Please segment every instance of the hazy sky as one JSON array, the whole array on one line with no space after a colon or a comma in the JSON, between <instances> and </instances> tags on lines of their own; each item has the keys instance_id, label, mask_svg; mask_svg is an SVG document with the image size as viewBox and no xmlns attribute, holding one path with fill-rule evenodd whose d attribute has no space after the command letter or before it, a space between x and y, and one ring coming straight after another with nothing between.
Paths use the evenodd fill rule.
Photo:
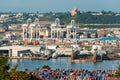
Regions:
<instances>
[{"instance_id":1,"label":"hazy sky","mask_svg":"<svg viewBox=\"0 0 120 80\"><path fill-rule=\"evenodd\" d=\"M120 12L120 0L0 0L0 12L38 12L36 11L43 12L51 12L49 11L56 12L62 12L71 11L71 9L73 9L75 7L79 8L78 9L78 10L83 11L103 11L101 10L110 11Z\"/></svg>"}]
</instances>

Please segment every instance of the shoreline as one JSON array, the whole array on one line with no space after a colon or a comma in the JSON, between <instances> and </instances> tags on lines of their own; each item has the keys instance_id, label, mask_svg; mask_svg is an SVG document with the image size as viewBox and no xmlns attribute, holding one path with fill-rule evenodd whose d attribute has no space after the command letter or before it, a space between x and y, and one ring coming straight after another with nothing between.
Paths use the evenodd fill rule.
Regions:
<instances>
[{"instance_id":1,"label":"shoreline","mask_svg":"<svg viewBox=\"0 0 120 80\"><path fill-rule=\"evenodd\" d=\"M25 59L38 60L48 60L52 57L45 57L47 58L41 57L9 57L9 59Z\"/></svg>"}]
</instances>

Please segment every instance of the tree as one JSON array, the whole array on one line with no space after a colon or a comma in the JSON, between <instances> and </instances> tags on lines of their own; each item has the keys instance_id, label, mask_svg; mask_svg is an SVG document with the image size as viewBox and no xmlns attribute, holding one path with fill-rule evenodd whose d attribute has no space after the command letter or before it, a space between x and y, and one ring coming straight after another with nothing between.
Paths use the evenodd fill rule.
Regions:
<instances>
[{"instance_id":1,"label":"tree","mask_svg":"<svg viewBox=\"0 0 120 80\"><path fill-rule=\"evenodd\" d=\"M17 71L17 69L18 65L16 64L9 72L8 70L10 69L10 65L8 63L7 65L8 59L7 57L0 57L0 80L42 80L38 77L35 76L37 75L33 75L29 76L31 74L28 74L24 71Z\"/></svg>"},{"instance_id":2,"label":"tree","mask_svg":"<svg viewBox=\"0 0 120 80\"><path fill-rule=\"evenodd\" d=\"M115 75L116 77L120 77L120 65L119 65Z\"/></svg>"},{"instance_id":3,"label":"tree","mask_svg":"<svg viewBox=\"0 0 120 80\"><path fill-rule=\"evenodd\" d=\"M30 78L26 72L24 71L17 71L18 64L17 66L16 64L12 70L11 68L10 75L10 80L30 80ZM35 78L34 76L33 80Z\"/></svg>"},{"instance_id":4,"label":"tree","mask_svg":"<svg viewBox=\"0 0 120 80\"><path fill-rule=\"evenodd\" d=\"M0 57L0 80L8 80L9 76L9 75L8 71L10 67L9 68L9 64L6 64L8 60L8 58L4 57Z\"/></svg>"},{"instance_id":5,"label":"tree","mask_svg":"<svg viewBox=\"0 0 120 80\"><path fill-rule=\"evenodd\" d=\"M45 68L49 69L51 68L47 65L45 65L41 68Z\"/></svg>"}]
</instances>

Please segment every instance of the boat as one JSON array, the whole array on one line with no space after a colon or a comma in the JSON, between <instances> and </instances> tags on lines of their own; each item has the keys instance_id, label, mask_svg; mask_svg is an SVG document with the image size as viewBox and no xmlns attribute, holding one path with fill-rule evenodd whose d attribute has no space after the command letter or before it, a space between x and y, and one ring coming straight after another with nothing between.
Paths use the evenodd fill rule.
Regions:
<instances>
[{"instance_id":1,"label":"boat","mask_svg":"<svg viewBox=\"0 0 120 80\"><path fill-rule=\"evenodd\" d=\"M58 55L57 51L56 53L55 51L52 55L52 56L53 59L57 59Z\"/></svg>"},{"instance_id":2,"label":"boat","mask_svg":"<svg viewBox=\"0 0 120 80\"><path fill-rule=\"evenodd\" d=\"M91 50L87 50L84 48L82 48L79 50L74 51L71 56L71 62L94 62L92 63L101 62L103 60L102 56L106 54L106 51L101 49L103 48L102 47L98 45L93 45Z\"/></svg>"},{"instance_id":3,"label":"boat","mask_svg":"<svg viewBox=\"0 0 120 80\"><path fill-rule=\"evenodd\" d=\"M52 52L48 49L47 48L46 46L41 46L39 52L42 58L43 57L50 57L51 53Z\"/></svg>"}]
</instances>

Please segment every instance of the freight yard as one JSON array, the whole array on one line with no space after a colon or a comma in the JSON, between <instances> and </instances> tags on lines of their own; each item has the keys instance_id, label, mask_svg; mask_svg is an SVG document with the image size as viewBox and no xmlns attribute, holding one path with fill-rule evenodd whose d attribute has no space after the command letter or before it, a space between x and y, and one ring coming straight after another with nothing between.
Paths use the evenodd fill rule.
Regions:
<instances>
[{"instance_id":1,"label":"freight yard","mask_svg":"<svg viewBox=\"0 0 120 80\"><path fill-rule=\"evenodd\" d=\"M116 40L112 41L103 41L94 40L90 41L80 41L76 44L71 41L68 41L68 43L62 43L62 44L60 43L56 45L55 44L53 45L48 44L38 45L24 45L20 46L16 45L10 46L5 46L0 48L0 51L3 51L4 54L0 54L4 56L7 55L11 58L14 59L34 59L45 60L49 60L51 58L56 58L62 56L66 56L71 57L71 62L82 62L80 61L84 62L88 61L95 62L105 60L113 60L120 59L120 55L119 52L120 50L118 45L117 47L118 42ZM96 52L95 54L95 50L97 50ZM67 41L62 41L65 42ZM60 42L59 40L58 42Z\"/></svg>"},{"instance_id":2,"label":"freight yard","mask_svg":"<svg viewBox=\"0 0 120 80\"><path fill-rule=\"evenodd\" d=\"M110 1L98 0L100 1L95 0L91 1L86 0L69 0L69 2L66 0L35 0L37 1L31 0L7 0L1 1L0 2L0 59L0 80L120 80L120 18L119 1ZM72 9L70 8L75 7Z\"/></svg>"},{"instance_id":3,"label":"freight yard","mask_svg":"<svg viewBox=\"0 0 120 80\"><path fill-rule=\"evenodd\" d=\"M65 25L61 25L60 22L59 18L56 18L54 23L51 23L49 26L45 27L45 25L41 25L39 21L39 19L35 18L35 21L32 21L29 17L26 24L22 24L20 30L13 30L6 32L2 40L1 38L0 56L6 56L9 58L9 62L13 64L12 65L13 67L14 63L20 64L19 69L27 70L27 68L32 69L37 69L35 72L33 71L30 72L29 75L33 76L33 75L39 78L50 80L49 79L53 80L60 79L66 80L65 79L71 80L80 79L80 78L80 76L84 76L81 79L87 79L85 80L94 79L104 79L108 80L111 78L116 80L116 77L114 77L116 71L114 70L118 67L120 58L120 28L104 28L100 29L96 28L97 29L81 28L77 27L75 20L71 20L70 24ZM51 71L45 68L45 70L43 69L39 69L39 67L44 66L48 65L52 67ZM108 62L106 61L110 61L111 64L108 64L111 66L107 66ZM16 31L20 33L18 38L18 33L14 32ZM101 71L101 67L106 70ZM72 70L72 68L75 69L81 69L79 70ZM90 71L86 70L90 68ZM88 77L88 76L92 76L93 77ZM93 69L98 69L96 70ZM110 73L113 72L112 74ZM84 75L89 75L87 76Z\"/></svg>"},{"instance_id":4,"label":"freight yard","mask_svg":"<svg viewBox=\"0 0 120 80\"><path fill-rule=\"evenodd\" d=\"M119 59L120 54L118 53L120 52L119 45L120 45L119 38L119 29L115 28L111 29L108 28L104 29L96 29L78 28L76 25L75 20L71 20L70 24L66 25L61 25L60 23L60 19L58 18L55 19L55 22L50 24L49 28L43 27L43 25L41 26L39 22L39 19L35 18L35 21L31 22L31 18L30 17L27 21L27 23L22 25L22 27L21 38L18 40L16 40L15 33L11 32L10 34L8 33L5 34L5 38L2 40L2 44L0 48L1 54L3 56L9 56L10 58L19 59L33 59L48 60L51 58L55 58L62 56L66 56L71 57L71 62L79 62L83 61L84 62L88 61L95 62L105 60L110 60Z\"/></svg>"}]
</instances>

